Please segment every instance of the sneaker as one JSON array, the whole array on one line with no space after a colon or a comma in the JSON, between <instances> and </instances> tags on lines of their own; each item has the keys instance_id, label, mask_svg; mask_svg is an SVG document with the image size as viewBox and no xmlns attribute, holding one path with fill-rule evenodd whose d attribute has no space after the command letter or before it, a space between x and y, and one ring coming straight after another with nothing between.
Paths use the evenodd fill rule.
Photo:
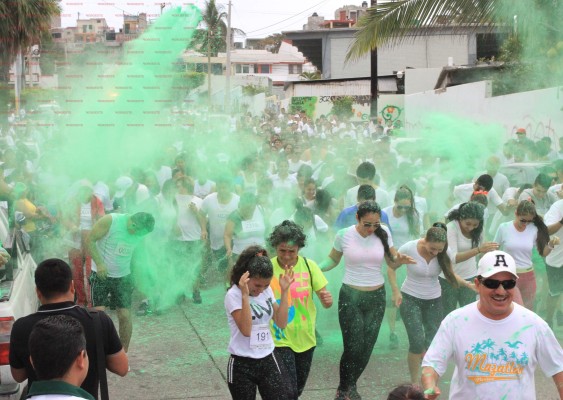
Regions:
<instances>
[{"instance_id":1,"label":"sneaker","mask_svg":"<svg viewBox=\"0 0 563 400\"><path fill-rule=\"evenodd\" d=\"M346 391L341 391L343 390L338 389L335 396L334 400L351 400Z\"/></svg>"},{"instance_id":2,"label":"sneaker","mask_svg":"<svg viewBox=\"0 0 563 400\"><path fill-rule=\"evenodd\" d=\"M152 313L152 311L150 308L148 301L142 301L139 306L139 307L136 312L136 315L139 316L145 316Z\"/></svg>"},{"instance_id":3,"label":"sneaker","mask_svg":"<svg viewBox=\"0 0 563 400\"><path fill-rule=\"evenodd\" d=\"M395 333L391 333L390 335L389 342L389 347L391 350L395 350L398 349L399 345L399 342L398 337Z\"/></svg>"},{"instance_id":4,"label":"sneaker","mask_svg":"<svg viewBox=\"0 0 563 400\"><path fill-rule=\"evenodd\" d=\"M197 291L193 293L193 300L194 304L200 304L202 303L202 299L201 295L199 291Z\"/></svg>"},{"instance_id":5,"label":"sneaker","mask_svg":"<svg viewBox=\"0 0 563 400\"><path fill-rule=\"evenodd\" d=\"M348 391L348 398L351 400L360 400L362 399L360 395L357 390L357 388L358 387L354 386Z\"/></svg>"}]
</instances>

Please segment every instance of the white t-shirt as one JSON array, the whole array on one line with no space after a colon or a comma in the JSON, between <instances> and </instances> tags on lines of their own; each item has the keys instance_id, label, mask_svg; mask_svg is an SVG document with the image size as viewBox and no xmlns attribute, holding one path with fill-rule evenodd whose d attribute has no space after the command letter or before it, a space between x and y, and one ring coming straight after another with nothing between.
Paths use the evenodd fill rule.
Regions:
<instances>
[{"instance_id":1,"label":"white t-shirt","mask_svg":"<svg viewBox=\"0 0 563 400\"><path fill-rule=\"evenodd\" d=\"M562 190L563 184L555 184L548 189L548 193L550 193L554 195L555 197L559 198L559 196L557 193Z\"/></svg>"},{"instance_id":2,"label":"white t-shirt","mask_svg":"<svg viewBox=\"0 0 563 400\"><path fill-rule=\"evenodd\" d=\"M457 273L461 278L465 279L474 278L477 274L477 258L474 256L464 261L456 263L455 258L458 253L464 252L472 249L472 239L465 237L461 231L461 228L458 221L454 220L449 222L447 225L447 232L448 246L453 255L452 260L452 265L455 273ZM444 278L443 272L440 276ZM480 240L482 240L482 234Z\"/></svg>"},{"instance_id":3,"label":"white t-shirt","mask_svg":"<svg viewBox=\"0 0 563 400\"><path fill-rule=\"evenodd\" d=\"M389 193L383 189L379 186L376 190L376 203L382 208L389 207L392 203L389 196ZM345 199L344 208L350 207L357 204L357 196L360 184L349 189L346 193Z\"/></svg>"},{"instance_id":4,"label":"white t-shirt","mask_svg":"<svg viewBox=\"0 0 563 400\"><path fill-rule=\"evenodd\" d=\"M79 229L82 230L91 230L92 228L92 221L91 202L89 201L80 205L80 222Z\"/></svg>"},{"instance_id":5,"label":"white t-shirt","mask_svg":"<svg viewBox=\"0 0 563 400\"><path fill-rule=\"evenodd\" d=\"M180 230L180 235L175 239L182 241L195 241L201 239L201 227L196 214L201 208L202 200L196 196L188 195L176 194L176 199L178 211L177 218L177 223ZM189 204L192 203L196 204L197 211L195 212L190 209Z\"/></svg>"},{"instance_id":6,"label":"white t-shirt","mask_svg":"<svg viewBox=\"0 0 563 400\"><path fill-rule=\"evenodd\" d=\"M384 260L384 249L381 241L374 233L365 238L358 233L355 225L343 229L338 232L334 241L334 249L343 254L345 265L345 274L343 278L343 283L362 287L383 285L384 281L381 269L381 266ZM389 248L393 247L393 241L389 229L382 225L382 228L387 232Z\"/></svg>"},{"instance_id":7,"label":"white t-shirt","mask_svg":"<svg viewBox=\"0 0 563 400\"><path fill-rule=\"evenodd\" d=\"M211 249L216 250L224 247L224 231L228 216L237 209L240 197L232 192L231 195L231 200L226 204L221 204L218 200L218 196L216 192L206 196L202 203L201 209L205 215L206 213L209 223L209 236Z\"/></svg>"},{"instance_id":8,"label":"white t-shirt","mask_svg":"<svg viewBox=\"0 0 563 400\"><path fill-rule=\"evenodd\" d=\"M110 211L113 210L113 203L110 194L109 187L103 181L98 181L93 188L93 194L101 200L106 211Z\"/></svg>"},{"instance_id":9,"label":"white t-shirt","mask_svg":"<svg viewBox=\"0 0 563 400\"><path fill-rule=\"evenodd\" d=\"M382 210L387 214L391 231L393 232L393 237L394 243L397 248L401 247L402 245L411 240L419 238L420 234L420 228L423 226L422 219L419 220L419 231L415 237L411 237L409 230L408 220L406 214L398 218L393 215L393 206L389 206Z\"/></svg>"},{"instance_id":10,"label":"white t-shirt","mask_svg":"<svg viewBox=\"0 0 563 400\"><path fill-rule=\"evenodd\" d=\"M275 297L271 288L269 287L259 295L255 297L250 295L249 299L252 316L252 330L251 337L244 336L240 331L232 315L234 311L242 309L242 293L240 289L237 285L233 285L227 292L224 302L230 331L230 339L228 347L229 354L257 359L264 358L273 352L275 346L270 331L270 320L273 318Z\"/></svg>"},{"instance_id":11,"label":"white t-shirt","mask_svg":"<svg viewBox=\"0 0 563 400\"><path fill-rule=\"evenodd\" d=\"M278 174L271 176L272 183L275 190L285 189L288 190L292 190L296 191L298 186L298 184L297 180L294 175L289 175L284 179L280 178Z\"/></svg>"},{"instance_id":12,"label":"white t-shirt","mask_svg":"<svg viewBox=\"0 0 563 400\"><path fill-rule=\"evenodd\" d=\"M486 318L477 308L478 301L451 312L443 321L422 361L422 367L430 366L441 376L445 373L450 360L455 363L455 370L451 380L449 399L469 399L492 400L504 399L517 400L536 400L534 372L538 364L548 377L563 371L563 352L557 340L545 321L531 311L515 303L512 313L506 318L498 321Z\"/></svg>"},{"instance_id":13,"label":"white t-shirt","mask_svg":"<svg viewBox=\"0 0 563 400\"><path fill-rule=\"evenodd\" d=\"M212 192L213 187L215 186L215 182L210 180L206 180L204 183L200 183L199 180L195 180L194 185L194 195L202 199L203 199Z\"/></svg>"},{"instance_id":14,"label":"white t-shirt","mask_svg":"<svg viewBox=\"0 0 563 400\"><path fill-rule=\"evenodd\" d=\"M399 248L398 253L409 255L416 260L416 264L407 264L407 276L401 288L401 291L414 297L425 300L435 299L441 297L441 287L438 279L441 269L436 256L428 263L419 253L417 249L417 245L420 239L416 239L408 242ZM452 260L453 266L454 260L452 252L448 249L448 254Z\"/></svg>"},{"instance_id":15,"label":"white t-shirt","mask_svg":"<svg viewBox=\"0 0 563 400\"><path fill-rule=\"evenodd\" d=\"M454 196L458 202L462 203L470 201L471 196L474 191L474 183L468 183L456 186L455 185L453 192ZM492 214L496 208L503 203L502 199L494 188L494 187L487 193L488 205L488 209Z\"/></svg>"},{"instance_id":16,"label":"white t-shirt","mask_svg":"<svg viewBox=\"0 0 563 400\"><path fill-rule=\"evenodd\" d=\"M532 251L536 244L538 228L534 224L530 223L528 224L523 232L518 232L514 226L513 220L500 225L493 241L499 244L499 249L509 253L514 259L518 270L524 270L532 267Z\"/></svg>"},{"instance_id":17,"label":"white t-shirt","mask_svg":"<svg viewBox=\"0 0 563 400\"><path fill-rule=\"evenodd\" d=\"M532 198L531 199L534 201L537 214L543 216L548 211L552 204L558 200L557 195L553 193L547 192L544 197L540 198L536 197L533 192L533 188L529 188L524 190L519 197L518 202Z\"/></svg>"},{"instance_id":18,"label":"white t-shirt","mask_svg":"<svg viewBox=\"0 0 563 400\"><path fill-rule=\"evenodd\" d=\"M503 194L510 185L508 178L503 174L499 172L498 171L495 175L495 176L490 175L493 179L493 187L499 195ZM478 177L487 173L486 171L482 171L482 172L478 174L474 177L473 181L477 181Z\"/></svg>"},{"instance_id":19,"label":"white t-shirt","mask_svg":"<svg viewBox=\"0 0 563 400\"><path fill-rule=\"evenodd\" d=\"M560 244L555 247L546 258L546 262L549 266L558 268L563 267L563 228L561 228L552 236L556 236L560 238ZM547 226L551 225L559 221L563 218L563 200L559 200L553 204L545 215L544 217L544 221Z\"/></svg>"}]
</instances>

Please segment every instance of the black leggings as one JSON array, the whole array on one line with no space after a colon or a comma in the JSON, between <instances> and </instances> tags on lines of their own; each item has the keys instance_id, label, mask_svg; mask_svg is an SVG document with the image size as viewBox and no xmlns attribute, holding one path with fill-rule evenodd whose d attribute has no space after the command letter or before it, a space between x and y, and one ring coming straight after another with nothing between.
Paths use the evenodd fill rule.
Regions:
<instances>
[{"instance_id":1,"label":"black leggings","mask_svg":"<svg viewBox=\"0 0 563 400\"><path fill-rule=\"evenodd\" d=\"M294 394L296 394L294 398L297 399L303 392L310 370L313 358L315 347L300 353L294 352L290 347L276 347L274 351L277 358L283 362L286 368L293 387Z\"/></svg>"},{"instance_id":2,"label":"black leggings","mask_svg":"<svg viewBox=\"0 0 563 400\"><path fill-rule=\"evenodd\" d=\"M444 317L457 308L458 302L460 307L462 307L476 301L476 293L472 290L466 287L462 287L456 288L449 283L446 279L439 277L439 281L441 286L442 291L441 298L442 296L443 314ZM466 279L466 281L473 283L474 277L469 279Z\"/></svg>"},{"instance_id":3,"label":"black leggings","mask_svg":"<svg viewBox=\"0 0 563 400\"><path fill-rule=\"evenodd\" d=\"M442 320L442 305L441 298L426 300L420 299L402 292L403 299L400 308L400 313L406 329L409 341L409 352L415 354L420 354L424 353L430 344L436 333Z\"/></svg>"},{"instance_id":4,"label":"black leggings","mask_svg":"<svg viewBox=\"0 0 563 400\"><path fill-rule=\"evenodd\" d=\"M257 387L262 399L285 400L293 398L292 389L286 369L283 363L272 353L266 357L260 359L256 359L231 355L228 361L227 380L228 386L233 400L255 400Z\"/></svg>"},{"instance_id":5,"label":"black leggings","mask_svg":"<svg viewBox=\"0 0 563 400\"><path fill-rule=\"evenodd\" d=\"M357 381L369 362L375 344L379 333L385 310L385 287L372 291L360 291L343 284L339 296L339 321L342 333L344 350L340 362L340 377L339 390L347 391L355 386Z\"/></svg>"}]
</instances>

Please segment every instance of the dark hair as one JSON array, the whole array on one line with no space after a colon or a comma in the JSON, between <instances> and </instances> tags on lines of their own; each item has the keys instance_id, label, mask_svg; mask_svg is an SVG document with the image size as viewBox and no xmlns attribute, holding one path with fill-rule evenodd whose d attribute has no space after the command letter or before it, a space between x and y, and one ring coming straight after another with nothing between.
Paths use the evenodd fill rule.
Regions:
<instances>
[{"instance_id":1,"label":"dark hair","mask_svg":"<svg viewBox=\"0 0 563 400\"><path fill-rule=\"evenodd\" d=\"M331 194L327 190L323 189L318 189L316 192L314 206L314 210L317 214L322 215L326 214L331 206L332 198Z\"/></svg>"},{"instance_id":2,"label":"dark hair","mask_svg":"<svg viewBox=\"0 0 563 400\"><path fill-rule=\"evenodd\" d=\"M534 185L538 185L546 189L550 188L552 182L552 178L548 175L544 173L540 173L536 178L534 182Z\"/></svg>"},{"instance_id":3,"label":"dark hair","mask_svg":"<svg viewBox=\"0 0 563 400\"><path fill-rule=\"evenodd\" d=\"M39 321L34 325L29 338L28 344L29 352L37 378L40 380L50 380L62 378L68 371L80 353L86 349L86 341L84 331L80 322L74 318L66 315L52 315Z\"/></svg>"},{"instance_id":4,"label":"dark hair","mask_svg":"<svg viewBox=\"0 0 563 400\"><path fill-rule=\"evenodd\" d=\"M369 200L362 203L358 206L358 210L356 214L358 221L362 219L366 215L370 213L375 213L381 215L381 208L375 201ZM392 258L389 247L388 240L388 235L386 231L382 228L381 223L374 232L375 236L377 236L381 241L383 245L385 254L390 258Z\"/></svg>"},{"instance_id":5,"label":"dark hair","mask_svg":"<svg viewBox=\"0 0 563 400\"><path fill-rule=\"evenodd\" d=\"M488 199L487 195L484 194L479 192L473 192L470 198L470 201L479 203L485 207L489 206L488 205Z\"/></svg>"},{"instance_id":6,"label":"dark hair","mask_svg":"<svg viewBox=\"0 0 563 400\"><path fill-rule=\"evenodd\" d=\"M72 272L70 266L63 260L55 258L51 258L40 262L35 271L35 283L37 288L46 299L51 299L58 295L66 294L70 290L70 286L72 279Z\"/></svg>"},{"instance_id":7,"label":"dark hair","mask_svg":"<svg viewBox=\"0 0 563 400\"><path fill-rule=\"evenodd\" d=\"M445 244L444 248L436 257L439 264L443 273L450 284L455 287L459 287L457 280L453 271L451 260L447 252L448 248L447 233L447 228L445 224L441 222L435 222L432 226L427 232L425 236L425 242L437 242Z\"/></svg>"},{"instance_id":8,"label":"dark hair","mask_svg":"<svg viewBox=\"0 0 563 400\"><path fill-rule=\"evenodd\" d=\"M483 205L475 201L469 201L471 202L462 203L457 209L453 210L448 214L447 219L449 221L458 221L466 219L475 219L479 221L479 225L470 233L472 244L472 248L478 247L483 229L484 221L483 222L485 208Z\"/></svg>"},{"instance_id":9,"label":"dark hair","mask_svg":"<svg viewBox=\"0 0 563 400\"><path fill-rule=\"evenodd\" d=\"M411 237L415 238L419 237L420 233L420 217L415 205L414 195L411 189L406 185L402 185L396 192L394 198L394 202L396 203L401 200L409 200L411 204L409 209L406 213L409 229L409 233Z\"/></svg>"},{"instance_id":10,"label":"dark hair","mask_svg":"<svg viewBox=\"0 0 563 400\"><path fill-rule=\"evenodd\" d=\"M490 191L493 185L493 179L490 175L486 174L483 174L477 178L476 183L481 186L485 188L486 191Z\"/></svg>"},{"instance_id":11,"label":"dark hair","mask_svg":"<svg viewBox=\"0 0 563 400\"><path fill-rule=\"evenodd\" d=\"M249 277L256 277L268 279L273 278L273 266L266 250L262 246L253 245L243 250L232 269L230 280L231 285L238 285L239 282L243 274L248 271L249 273Z\"/></svg>"},{"instance_id":12,"label":"dark hair","mask_svg":"<svg viewBox=\"0 0 563 400\"><path fill-rule=\"evenodd\" d=\"M136 225L137 229L141 230L143 229L150 233L154 230L155 221L154 217L150 214L145 212L139 212L134 214L130 217L132 222Z\"/></svg>"},{"instance_id":13,"label":"dark hair","mask_svg":"<svg viewBox=\"0 0 563 400\"><path fill-rule=\"evenodd\" d=\"M316 230L315 221L315 216L314 212L310 208L303 206L301 202L299 202L299 206L296 209L294 216L295 223L304 229L307 224L311 224Z\"/></svg>"},{"instance_id":14,"label":"dark hair","mask_svg":"<svg viewBox=\"0 0 563 400\"><path fill-rule=\"evenodd\" d=\"M363 162L357 167L356 172L356 176L361 179L366 179L373 180L374 177L376 173L376 169L373 163L366 161L364 162Z\"/></svg>"},{"instance_id":15,"label":"dark hair","mask_svg":"<svg viewBox=\"0 0 563 400\"><path fill-rule=\"evenodd\" d=\"M280 224L276 226L271 234L268 239L268 242L272 248L275 248L282 243L287 243L292 245L296 245L300 248L305 247L306 243L306 236L303 231L302 227L298 225L294 222L289 220L285 220Z\"/></svg>"},{"instance_id":16,"label":"dark hair","mask_svg":"<svg viewBox=\"0 0 563 400\"><path fill-rule=\"evenodd\" d=\"M305 179L313 177L312 176L314 171L313 170L311 166L307 164L302 164L299 168L297 172L297 177L304 177Z\"/></svg>"},{"instance_id":17,"label":"dark hair","mask_svg":"<svg viewBox=\"0 0 563 400\"><path fill-rule=\"evenodd\" d=\"M371 200L375 201L376 199L376 192L373 186L369 185L365 184L367 185L362 185L358 188L357 197L358 202L360 202L360 200Z\"/></svg>"},{"instance_id":18,"label":"dark hair","mask_svg":"<svg viewBox=\"0 0 563 400\"><path fill-rule=\"evenodd\" d=\"M538 230L537 234L536 245L539 253L541 256L550 239L548 229L544 222L542 217L537 214L536 208L534 202L530 200L522 200L518 205L516 211L516 216L530 215L534 215L533 219L533 223Z\"/></svg>"},{"instance_id":19,"label":"dark hair","mask_svg":"<svg viewBox=\"0 0 563 400\"><path fill-rule=\"evenodd\" d=\"M397 387L391 391L388 395L387 400L424 400L424 393L420 387L416 385L410 384L404 384Z\"/></svg>"}]
</instances>

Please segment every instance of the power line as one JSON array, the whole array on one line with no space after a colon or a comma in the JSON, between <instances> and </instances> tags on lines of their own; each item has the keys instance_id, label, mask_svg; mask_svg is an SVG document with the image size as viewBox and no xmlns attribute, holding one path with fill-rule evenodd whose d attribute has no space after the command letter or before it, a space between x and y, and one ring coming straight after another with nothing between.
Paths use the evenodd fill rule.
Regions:
<instances>
[{"instance_id":1,"label":"power line","mask_svg":"<svg viewBox=\"0 0 563 400\"><path fill-rule=\"evenodd\" d=\"M304 13L329 1L331 0L324 0L292 16L282 20L273 24L271 24L262 28L247 32L247 34L249 34L264 30L280 24L300 15Z\"/></svg>"}]
</instances>

